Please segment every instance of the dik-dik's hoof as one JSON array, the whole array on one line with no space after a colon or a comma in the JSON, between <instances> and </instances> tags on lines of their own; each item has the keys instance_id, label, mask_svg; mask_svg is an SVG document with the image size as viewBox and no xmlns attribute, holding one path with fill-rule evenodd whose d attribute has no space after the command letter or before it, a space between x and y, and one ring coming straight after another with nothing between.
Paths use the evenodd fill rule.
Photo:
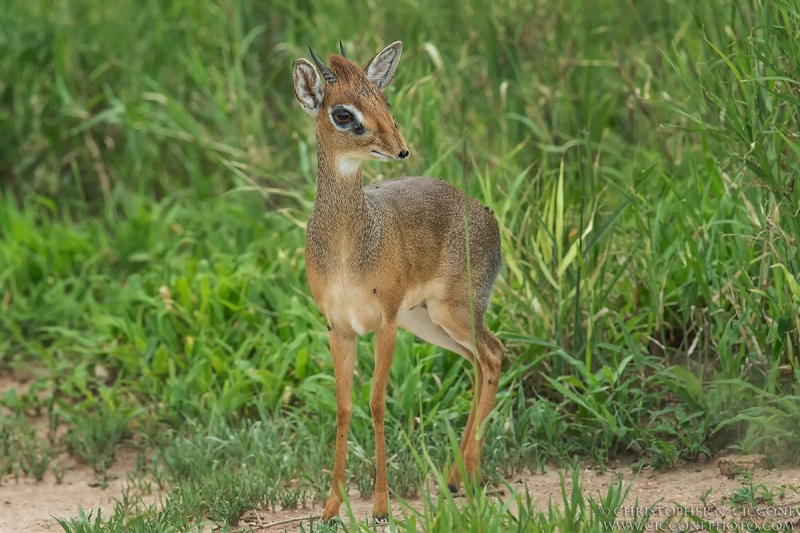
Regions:
<instances>
[{"instance_id":1,"label":"dik-dik's hoof","mask_svg":"<svg viewBox=\"0 0 800 533\"><path fill-rule=\"evenodd\" d=\"M376 515L372 517L376 525L387 525L389 521L387 516L381 515Z\"/></svg>"},{"instance_id":2,"label":"dik-dik's hoof","mask_svg":"<svg viewBox=\"0 0 800 533\"><path fill-rule=\"evenodd\" d=\"M340 517L337 515L332 516L328 518L325 518L323 514L323 516L321 520L321 522L327 526L332 527L336 524L341 525L343 524Z\"/></svg>"},{"instance_id":3,"label":"dik-dik's hoof","mask_svg":"<svg viewBox=\"0 0 800 533\"><path fill-rule=\"evenodd\" d=\"M460 486L461 485L457 486L449 483L448 484L447 486L451 494L455 495L459 494ZM481 477L479 481L479 483L481 487L485 487L489 485L489 481L485 478Z\"/></svg>"},{"instance_id":4,"label":"dik-dik's hoof","mask_svg":"<svg viewBox=\"0 0 800 533\"><path fill-rule=\"evenodd\" d=\"M321 521L327 524L335 522L339 520L338 513L339 515L339 505L337 501L333 503L329 502L325 507L323 511Z\"/></svg>"}]
</instances>

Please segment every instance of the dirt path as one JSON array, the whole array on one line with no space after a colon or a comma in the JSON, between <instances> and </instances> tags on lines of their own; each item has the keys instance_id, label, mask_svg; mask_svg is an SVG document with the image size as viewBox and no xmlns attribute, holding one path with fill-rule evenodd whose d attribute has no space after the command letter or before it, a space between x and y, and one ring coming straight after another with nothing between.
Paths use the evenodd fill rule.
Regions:
<instances>
[{"instance_id":1,"label":"dirt path","mask_svg":"<svg viewBox=\"0 0 800 533\"><path fill-rule=\"evenodd\" d=\"M107 517L113 509L115 498L119 498L128 482L124 472L132 466L132 459L122 456L110 472L117 478L110 480L106 489L96 485L97 477L89 466L62 464L66 471L64 482L57 485L51 474L41 483L25 478L16 482L12 479L4 479L0 488L0 533L28 532L33 533L61 530L52 516L64 518L77 515L79 506L88 511L101 507ZM713 461L700 464L687 464L667 472L642 472L634 482L635 473L625 465L602 473L587 469L580 474L584 496L597 498L606 493L616 474L627 481L633 483L625 508L646 507L661 501L660 507L674 507L673 502L690 507L721 506L745 483L740 479L730 479L721 473ZM318 505L311 509L299 510L249 512L243 517L242 524L258 532L299 531L299 521L283 523L268 528L271 523L285 520L319 515L322 507ZM523 492L527 486L536 504L544 511L549 500L561 502L561 492L558 472L553 468L543 474L521 476L509 481L513 488ZM763 484L769 488L784 486L792 486L800 489L800 468L756 471L752 478L754 485ZM352 491L353 512L357 519L362 520L371 515L372 501L361 499L356 491ZM786 493L786 502L779 501L776 493L775 506L797 501L800 497L789 489ZM396 518L402 518L403 514L398 503L393 501L393 513ZM145 504L157 502L157 495L142 496ZM410 500L409 504L418 510L423 506L421 500ZM708 489L712 490L704 505L701 498ZM567 488L572 488L569 474L565 473ZM304 523L308 531L308 520Z\"/></svg>"},{"instance_id":2,"label":"dirt path","mask_svg":"<svg viewBox=\"0 0 800 533\"><path fill-rule=\"evenodd\" d=\"M0 480L0 533L31 532L29 533L62 531L54 517L63 518L76 517L80 507L87 513L101 508L103 516L111 516L115 505L115 499L121 498L128 484L126 472L133 468L133 454L122 455L108 472L108 478L103 486L99 477L90 466L80 465L70 458L65 456L56 461L59 467L64 469L63 481L59 485L51 472L46 475L43 481L37 483L33 478L23 477L18 479L8 476ZM157 502L157 494L142 495L131 489L131 493L140 496L144 505L150 505Z\"/></svg>"}]
</instances>

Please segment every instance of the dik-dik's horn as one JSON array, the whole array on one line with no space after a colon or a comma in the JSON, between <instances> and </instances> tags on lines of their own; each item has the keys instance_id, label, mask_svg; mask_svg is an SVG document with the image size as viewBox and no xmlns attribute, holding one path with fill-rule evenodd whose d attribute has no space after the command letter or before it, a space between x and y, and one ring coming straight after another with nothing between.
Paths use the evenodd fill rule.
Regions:
<instances>
[{"instance_id":1,"label":"dik-dik's horn","mask_svg":"<svg viewBox=\"0 0 800 533\"><path fill-rule=\"evenodd\" d=\"M321 72L325 80L330 84L334 84L339 80L330 70L316 55L313 50L309 45L309 50L313 60L318 68Z\"/></svg>"}]
</instances>

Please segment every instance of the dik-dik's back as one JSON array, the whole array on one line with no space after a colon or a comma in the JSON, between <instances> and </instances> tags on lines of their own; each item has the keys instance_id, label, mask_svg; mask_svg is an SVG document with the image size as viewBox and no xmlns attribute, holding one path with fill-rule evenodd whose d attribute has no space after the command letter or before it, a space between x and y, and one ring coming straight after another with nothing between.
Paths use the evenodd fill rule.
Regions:
<instances>
[{"instance_id":1,"label":"dik-dik's back","mask_svg":"<svg viewBox=\"0 0 800 533\"><path fill-rule=\"evenodd\" d=\"M461 190L441 179L418 177L410 177L386 181L368 186L364 190L368 205L372 205L382 221L380 225L384 239L392 242L401 252L399 260L409 281L443 277L451 290L466 289L466 216L465 195ZM502 263L499 230L492 212L474 199L470 199L470 251L473 285L479 299L487 298Z\"/></svg>"},{"instance_id":2,"label":"dik-dik's back","mask_svg":"<svg viewBox=\"0 0 800 533\"><path fill-rule=\"evenodd\" d=\"M337 393L337 438L332 491L322 516L326 520L337 514L346 488L345 469L347 434L352 408L351 393L356 351L355 335L375 331L375 362L374 385L370 406L375 424L376 456L375 517L388 515L388 488L386 478L384 436L384 395L393 356L397 325L421 338L473 360L477 368L476 393L460 449L468 475L477 477L481 438L478 429L491 411L498 385L504 347L483 322L492 286L502 263L498 226L490 210L470 198L468 218L464 193L441 179L413 177L386 181L362 188L362 160L390 161L408 158L410 152L392 117L382 90L391 82L402 51L400 42L388 46L361 68L344 56L329 55L330 68L311 53L322 78L308 61L298 58L293 67L295 93L302 106L316 121L318 160L317 198L307 227L306 266L311 293L327 320ZM460 472L453 468L447 482L454 490L460 482ZM469 228L469 262L467 256L467 217Z\"/></svg>"}]
</instances>

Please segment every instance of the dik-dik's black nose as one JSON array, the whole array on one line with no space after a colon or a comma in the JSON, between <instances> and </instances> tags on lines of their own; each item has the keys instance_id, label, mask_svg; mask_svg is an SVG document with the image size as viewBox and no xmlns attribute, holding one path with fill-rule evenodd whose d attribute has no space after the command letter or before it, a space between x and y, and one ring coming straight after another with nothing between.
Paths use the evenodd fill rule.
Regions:
<instances>
[{"instance_id":1,"label":"dik-dik's black nose","mask_svg":"<svg viewBox=\"0 0 800 533\"><path fill-rule=\"evenodd\" d=\"M403 150L405 151L400 151L398 155L399 159L405 159L409 157L410 153L408 150Z\"/></svg>"}]
</instances>

